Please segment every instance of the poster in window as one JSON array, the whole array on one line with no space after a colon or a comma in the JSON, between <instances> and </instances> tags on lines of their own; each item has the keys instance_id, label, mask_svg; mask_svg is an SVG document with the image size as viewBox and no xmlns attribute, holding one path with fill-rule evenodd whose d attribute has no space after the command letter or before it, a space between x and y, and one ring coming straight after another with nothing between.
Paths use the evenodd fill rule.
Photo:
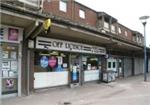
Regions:
<instances>
[{"instance_id":1,"label":"poster in window","mask_svg":"<svg viewBox=\"0 0 150 105\"><path fill-rule=\"evenodd\" d=\"M17 52L15 51L11 51L10 56L12 59L17 59Z\"/></svg>"},{"instance_id":2,"label":"poster in window","mask_svg":"<svg viewBox=\"0 0 150 105\"><path fill-rule=\"evenodd\" d=\"M57 60L55 56L52 56L50 57L48 63L49 61L49 65L52 69L53 68L56 66L57 62Z\"/></svg>"},{"instance_id":3,"label":"poster in window","mask_svg":"<svg viewBox=\"0 0 150 105\"><path fill-rule=\"evenodd\" d=\"M6 85L5 83L6 88L10 88L8 89L14 88L15 82L13 79L7 79L6 81Z\"/></svg>"},{"instance_id":4,"label":"poster in window","mask_svg":"<svg viewBox=\"0 0 150 105\"><path fill-rule=\"evenodd\" d=\"M8 71L7 70L3 70L2 73L3 78L4 77L8 77Z\"/></svg>"},{"instance_id":5,"label":"poster in window","mask_svg":"<svg viewBox=\"0 0 150 105\"><path fill-rule=\"evenodd\" d=\"M58 61L58 65L62 65L63 61L63 59L60 55L58 58L57 56Z\"/></svg>"},{"instance_id":6,"label":"poster in window","mask_svg":"<svg viewBox=\"0 0 150 105\"><path fill-rule=\"evenodd\" d=\"M67 68L67 63L63 63L63 68Z\"/></svg>"},{"instance_id":7,"label":"poster in window","mask_svg":"<svg viewBox=\"0 0 150 105\"><path fill-rule=\"evenodd\" d=\"M10 70L10 61L5 61L3 62L2 63L2 70Z\"/></svg>"},{"instance_id":8,"label":"poster in window","mask_svg":"<svg viewBox=\"0 0 150 105\"><path fill-rule=\"evenodd\" d=\"M48 65L48 57L46 56L42 56L40 60L40 66L44 68L46 68Z\"/></svg>"},{"instance_id":9,"label":"poster in window","mask_svg":"<svg viewBox=\"0 0 150 105\"><path fill-rule=\"evenodd\" d=\"M13 41L18 41L19 31L18 29L14 28L9 28L8 31L8 40Z\"/></svg>"},{"instance_id":10,"label":"poster in window","mask_svg":"<svg viewBox=\"0 0 150 105\"><path fill-rule=\"evenodd\" d=\"M2 57L4 58L8 58L9 56L9 52L7 51L3 51Z\"/></svg>"},{"instance_id":11,"label":"poster in window","mask_svg":"<svg viewBox=\"0 0 150 105\"><path fill-rule=\"evenodd\" d=\"M17 71L17 65L18 67L17 61L11 61L11 70L16 71Z\"/></svg>"}]
</instances>

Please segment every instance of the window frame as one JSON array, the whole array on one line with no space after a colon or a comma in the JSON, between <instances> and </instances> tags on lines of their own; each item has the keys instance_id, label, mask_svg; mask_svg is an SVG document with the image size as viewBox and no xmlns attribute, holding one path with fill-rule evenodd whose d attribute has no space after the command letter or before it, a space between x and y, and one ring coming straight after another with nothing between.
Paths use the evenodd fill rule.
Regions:
<instances>
[{"instance_id":1,"label":"window frame","mask_svg":"<svg viewBox=\"0 0 150 105\"><path fill-rule=\"evenodd\" d=\"M67 1L61 0L59 2L59 10L66 13L67 11Z\"/></svg>"},{"instance_id":2,"label":"window frame","mask_svg":"<svg viewBox=\"0 0 150 105\"><path fill-rule=\"evenodd\" d=\"M119 26L118 28L118 33L121 34L122 32L121 28Z\"/></svg>"},{"instance_id":3,"label":"window frame","mask_svg":"<svg viewBox=\"0 0 150 105\"><path fill-rule=\"evenodd\" d=\"M86 14L85 10L81 9L79 9L79 17L83 19L85 19L85 16Z\"/></svg>"}]
</instances>

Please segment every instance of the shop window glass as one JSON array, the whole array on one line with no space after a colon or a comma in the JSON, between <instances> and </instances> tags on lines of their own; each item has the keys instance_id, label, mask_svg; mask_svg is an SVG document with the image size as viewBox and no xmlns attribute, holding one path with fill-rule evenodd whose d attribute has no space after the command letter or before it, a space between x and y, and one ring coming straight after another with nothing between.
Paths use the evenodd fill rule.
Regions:
<instances>
[{"instance_id":1,"label":"shop window glass","mask_svg":"<svg viewBox=\"0 0 150 105\"><path fill-rule=\"evenodd\" d=\"M113 68L116 68L116 62L113 62Z\"/></svg>"},{"instance_id":2,"label":"shop window glass","mask_svg":"<svg viewBox=\"0 0 150 105\"><path fill-rule=\"evenodd\" d=\"M98 58L97 57L93 57L87 56L82 59L83 66L83 70L97 70L98 68Z\"/></svg>"},{"instance_id":3,"label":"shop window glass","mask_svg":"<svg viewBox=\"0 0 150 105\"><path fill-rule=\"evenodd\" d=\"M68 61L69 61L67 53L59 52L55 51L47 52L49 51L46 51L42 52L35 52L35 72L55 72L64 71L68 70L69 65L67 64L69 64Z\"/></svg>"},{"instance_id":4,"label":"shop window glass","mask_svg":"<svg viewBox=\"0 0 150 105\"><path fill-rule=\"evenodd\" d=\"M111 68L111 62L108 62L108 68Z\"/></svg>"},{"instance_id":5,"label":"shop window glass","mask_svg":"<svg viewBox=\"0 0 150 105\"><path fill-rule=\"evenodd\" d=\"M119 63L119 67L122 67L122 63L120 61Z\"/></svg>"}]
</instances>

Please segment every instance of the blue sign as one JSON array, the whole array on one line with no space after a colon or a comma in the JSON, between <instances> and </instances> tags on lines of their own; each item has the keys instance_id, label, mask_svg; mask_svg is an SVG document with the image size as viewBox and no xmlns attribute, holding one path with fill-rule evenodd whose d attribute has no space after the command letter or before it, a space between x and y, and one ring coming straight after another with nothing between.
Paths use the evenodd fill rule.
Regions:
<instances>
[{"instance_id":1,"label":"blue sign","mask_svg":"<svg viewBox=\"0 0 150 105\"><path fill-rule=\"evenodd\" d=\"M40 66L44 68L46 68L48 65L48 57L46 56L42 56L40 60Z\"/></svg>"}]
</instances>

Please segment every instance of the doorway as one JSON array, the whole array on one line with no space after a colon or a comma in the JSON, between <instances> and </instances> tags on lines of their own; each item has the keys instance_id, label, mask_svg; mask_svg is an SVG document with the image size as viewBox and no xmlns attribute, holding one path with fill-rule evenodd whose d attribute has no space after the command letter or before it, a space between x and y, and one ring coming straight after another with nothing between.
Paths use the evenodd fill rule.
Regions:
<instances>
[{"instance_id":1,"label":"doorway","mask_svg":"<svg viewBox=\"0 0 150 105\"><path fill-rule=\"evenodd\" d=\"M79 54L70 54L70 86L72 87L74 85L80 85L81 83L81 58Z\"/></svg>"}]
</instances>

